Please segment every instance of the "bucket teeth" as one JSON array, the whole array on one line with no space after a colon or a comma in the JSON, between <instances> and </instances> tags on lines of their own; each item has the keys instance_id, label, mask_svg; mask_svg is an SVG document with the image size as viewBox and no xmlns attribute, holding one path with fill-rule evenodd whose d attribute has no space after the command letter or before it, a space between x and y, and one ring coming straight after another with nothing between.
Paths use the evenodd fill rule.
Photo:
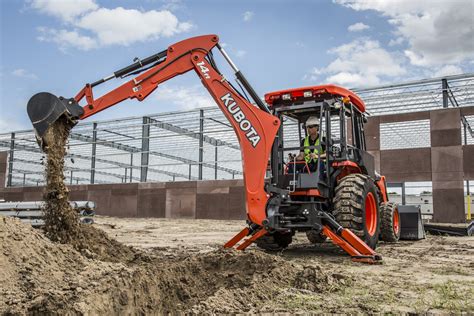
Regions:
<instances>
[{"instance_id":1,"label":"bucket teeth","mask_svg":"<svg viewBox=\"0 0 474 316\"><path fill-rule=\"evenodd\" d=\"M44 137L47 129L62 116L66 117L70 124L68 124L71 128L76 124L78 119L83 115L84 111L83 109L73 98L67 99L60 97L59 98L52 94L47 92L42 92L33 96L29 101L27 105L27 111L30 119L33 125L38 143L43 151L44 151L47 145L46 141Z\"/></svg>"}]
</instances>

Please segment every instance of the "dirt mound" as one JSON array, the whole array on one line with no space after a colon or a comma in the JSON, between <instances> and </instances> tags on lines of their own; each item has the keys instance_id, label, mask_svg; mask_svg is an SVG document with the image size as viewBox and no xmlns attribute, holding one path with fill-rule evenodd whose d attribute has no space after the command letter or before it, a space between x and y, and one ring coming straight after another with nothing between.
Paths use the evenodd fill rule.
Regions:
<instances>
[{"instance_id":1,"label":"dirt mound","mask_svg":"<svg viewBox=\"0 0 474 316\"><path fill-rule=\"evenodd\" d=\"M289 262L276 256L260 252L239 252L220 249L203 254L188 255L182 252L171 257L162 255L158 252L147 253L137 250L132 253L118 254L123 260L109 261L111 254L91 256L85 251L76 251L72 245L53 243L39 230L35 230L17 220L9 218L0 218L0 313L119 313L162 313L176 311L197 313L208 312L241 312L276 311L269 301L283 297L288 293L327 292L337 291L346 278L323 270L318 266L303 266Z\"/></svg>"}]
</instances>

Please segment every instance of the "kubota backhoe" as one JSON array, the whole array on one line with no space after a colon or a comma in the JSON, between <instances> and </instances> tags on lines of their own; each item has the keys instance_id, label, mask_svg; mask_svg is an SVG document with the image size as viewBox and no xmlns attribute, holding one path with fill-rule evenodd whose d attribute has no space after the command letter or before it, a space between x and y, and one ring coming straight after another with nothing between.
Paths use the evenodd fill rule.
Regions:
<instances>
[{"instance_id":1,"label":"kubota backhoe","mask_svg":"<svg viewBox=\"0 0 474 316\"><path fill-rule=\"evenodd\" d=\"M44 139L45 131L61 117L67 117L70 129L79 121L127 99L145 100L161 83L193 69L232 125L240 144L246 193L247 226L224 246L233 247L239 243L237 249L242 250L254 242L261 248L272 250L287 247L296 231L306 232L309 240L314 243L322 242L327 238L349 253L354 261L373 263L379 262L381 258L374 250L378 240L397 241L400 234L399 215L396 205L388 201L384 177L375 173L373 156L365 151L364 126L366 119L365 106L362 100L351 91L332 85L315 86L281 91L266 94L264 103L221 46L217 35L206 35L192 38L173 44L163 51L141 60L115 72L111 75L85 86L75 97L68 99L44 92L35 95L28 101L27 110L34 127L41 149L48 151L48 140ZM291 120L297 123L300 140L306 132L304 124L309 117L318 118L320 129L320 142L313 146L285 146L282 121ZM217 67L212 54L212 48L217 48L233 70L244 91L240 92L223 75ZM320 154L316 170L311 171L307 166L297 168L297 164L305 165L306 161L285 161L285 153L312 150ZM97 99L93 94L93 87L114 78L121 78L137 75L132 79ZM270 158L271 171L266 178ZM250 95L255 104L250 102L245 91ZM78 104L85 99L85 105Z\"/></svg>"}]
</instances>

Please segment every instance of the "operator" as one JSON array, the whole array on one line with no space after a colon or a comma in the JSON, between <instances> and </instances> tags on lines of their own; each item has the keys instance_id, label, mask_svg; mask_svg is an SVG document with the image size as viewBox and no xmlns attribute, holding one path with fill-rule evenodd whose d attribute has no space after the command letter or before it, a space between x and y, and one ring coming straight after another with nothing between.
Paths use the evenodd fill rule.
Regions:
<instances>
[{"instance_id":1,"label":"operator","mask_svg":"<svg viewBox=\"0 0 474 316\"><path fill-rule=\"evenodd\" d=\"M306 161L310 172L314 172L317 170L318 160L320 163L321 169L320 171L322 175L324 171L324 164L321 160L326 158L325 145L321 144L321 148L319 148L320 144L319 125L319 120L317 117L311 116L306 121L307 136L301 140L300 148L304 148L304 151L301 151L296 158L297 161ZM317 148L310 149L309 146L314 146ZM305 172L307 168L303 168L303 172Z\"/></svg>"}]
</instances>

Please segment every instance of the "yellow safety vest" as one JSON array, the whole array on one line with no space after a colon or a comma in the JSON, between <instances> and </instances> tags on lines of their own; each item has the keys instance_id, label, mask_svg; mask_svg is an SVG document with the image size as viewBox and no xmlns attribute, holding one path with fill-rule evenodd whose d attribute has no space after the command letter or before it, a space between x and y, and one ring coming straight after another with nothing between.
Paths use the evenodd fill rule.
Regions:
<instances>
[{"instance_id":1,"label":"yellow safety vest","mask_svg":"<svg viewBox=\"0 0 474 316\"><path fill-rule=\"evenodd\" d=\"M317 158L313 159L310 158L310 153L314 153L318 155L319 153L319 152L318 148L315 148L312 150L308 148L308 147L312 146L310 144L309 138L310 140L310 136L309 135L305 137L304 144L304 155L306 163L311 163L312 159L316 163L318 159ZM319 146L320 144L320 140L319 135L314 145L315 146Z\"/></svg>"}]
</instances>

